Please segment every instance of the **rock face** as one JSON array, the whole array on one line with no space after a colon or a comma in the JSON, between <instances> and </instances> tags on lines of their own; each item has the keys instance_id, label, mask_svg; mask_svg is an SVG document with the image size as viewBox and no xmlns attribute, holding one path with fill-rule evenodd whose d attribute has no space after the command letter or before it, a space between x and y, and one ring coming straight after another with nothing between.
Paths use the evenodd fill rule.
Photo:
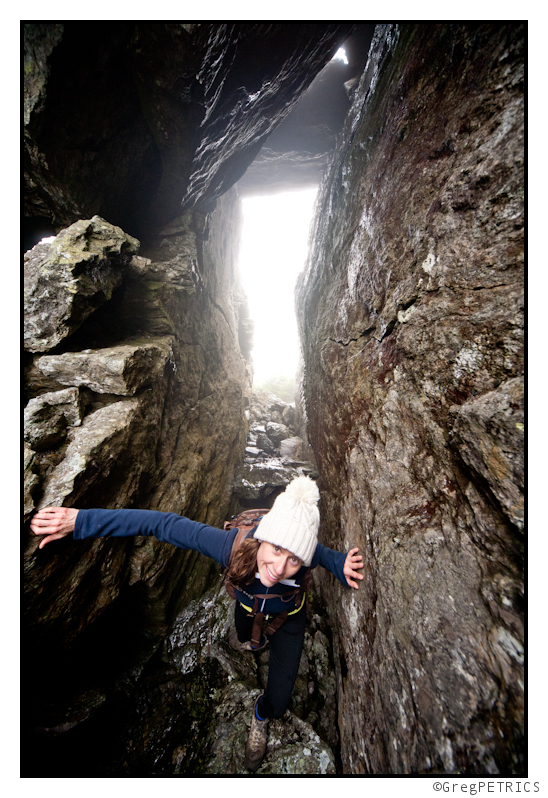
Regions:
<instances>
[{"instance_id":1,"label":"rock face","mask_svg":"<svg viewBox=\"0 0 548 798\"><path fill-rule=\"evenodd\" d=\"M60 712L58 707L45 707L37 720L41 746L36 755L43 776L60 772L56 758L67 748L63 733L69 740L78 728L72 752L63 765L64 777L119 777L245 775L244 752L255 700L263 686L269 658L268 648L259 655L232 650L227 640L232 624L233 601L216 587L191 603L178 615L162 643L149 638L147 654L127 672L108 671ZM333 669L326 621L311 611L295 694L284 719L270 723L267 752L258 774L335 774L337 741L333 675L326 677ZM137 631L140 624L133 624L131 630L119 630L126 644Z\"/></svg>"},{"instance_id":2,"label":"rock face","mask_svg":"<svg viewBox=\"0 0 548 798\"><path fill-rule=\"evenodd\" d=\"M246 196L292 190L298 187L317 187L351 104L347 84L353 80L357 82L364 68L375 27L371 24L358 24L344 43L345 59L335 58L324 67L288 114L272 133L238 183L238 188L242 196Z\"/></svg>"},{"instance_id":3,"label":"rock face","mask_svg":"<svg viewBox=\"0 0 548 798\"><path fill-rule=\"evenodd\" d=\"M259 774L524 774L523 711L523 265L523 26L515 23L377 25L366 69L362 70L372 31L355 24L70 22L25 25L25 205L31 242L26 259L24 519L43 504L171 510L217 526L242 508L269 505L295 473L319 474L323 544L342 550L358 545L365 557L365 578L358 592L318 575L303 657L288 718L271 726L270 746ZM228 649L229 604L207 592L219 579L211 561L146 538L49 543L42 551L24 526L23 743L25 777L176 776L242 774L241 753L254 697L264 681L268 652L254 658ZM309 263L297 289L304 373L297 406L251 395L252 324L236 268L241 209L236 184L264 144L263 157L248 175L254 191L265 184L303 184L326 163L348 107L318 202ZM309 118L304 92L352 30L361 34L337 114ZM58 238L33 247L47 230Z\"/></svg>"},{"instance_id":4,"label":"rock face","mask_svg":"<svg viewBox=\"0 0 548 798\"><path fill-rule=\"evenodd\" d=\"M113 290L122 282L122 271L132 256L138 252L139 242L127 235L120 229L95 216L90 220L76 222L57 236L52 244L40 243L25 254L24 285L25 316L24 321L24 341L26 350L32 352L44 352L52 349L75 331L92 312L111 297Z\"/></svg>"},{"instance_id":5,"label":"rock face","mask_svg":"<svg viewBox=\"0 0 548 798\"><path fill-rule=\"evenodd\" d=\"M245 171L266 139L351 31L351 24L215 23L67 22L60 24L34 23L25 24L25 139L26 215L38 222L64 226L96 213L139 238L156 231L185 209L209 203L227 191Z\"/></svg>"},{"instance_id":6,"label":"rock face","mask_svg":"<svg viewBox=\"0 0 548 798\"><path fill-rule=\"evenodd\" d=\"M24 418L24 436L31 449L38 451L52 448L65 437L67 426L74 427L80 425L82 420L82 411L79 389L74 387L66 389L43 394L36 398L29 401L25 409Z\"/></svg>"},{"instance_id":7,"label":"rock face","mask_svg":"<svg viewBox=\"0 0 548 798\"><path fill-rule=\"evenodd\" d=\"M27 406L25 412L25 510L27 518L35 507L54 505L85 507L137 507L170 510L220 526L227 516L234 472L243 455L247 426L245 410L250 394L250 368L240 344L249 345L240 331L245 325L245 302L234 271L237 224L236 197L226 194L208 220L207 236L195 234L191 216L170 227L157 245L149 244L150 259L135 255L139 242L132 240L130 253L112 248L104 259L119 283L98 307L89 309L89 281L80 279L96 252L104 252L105 231L125 242L122 232L102 220L81 221L60 234L53 243L36 247L53 276L40 295L40 319L49 320L48 336L40 335L40 348L31 343L26 370ZM52 728L65 737L67 748L99 700L103 714L110 712L98 672L93 671L101 657L108 657L110 673L122 675L147 661L179 609L204 591L213 575L211 560L149 540L94 541L77 546L69 540L38 550L38 540L27 532L25 559L24 641L29 661L49 661L53 675L46 686L26 690L25 730L43 727L54 706ZM82 262L70 272L78 278L65 280L66 240L74 238L74 230L85 230ZM77 325L67 323L68 313L55 313L65 288L74 306L86 306L87 317ZM28 318L36 318L36 290L31 295ZM69 666L74 674L68 685L62 675ZM120 626L127 626L128 636L116 634Z\"/></svg>"},{"instance_id":8,"label":"rock face","mask_svg":"<svg viewBox=\"0 0 548 798\"><path fill-rule=\"evenodd\" d=\"M346 773L523 773L523 294L523 28L518 24L378 26L371 55L321 191L307 268L297 289L305 368L303 382L309 437L319 468L323 541L337 549L359 546L365 557L365 578L359 591L324 590L335 635L342 761Z\"/></svg>"}]
</instances>

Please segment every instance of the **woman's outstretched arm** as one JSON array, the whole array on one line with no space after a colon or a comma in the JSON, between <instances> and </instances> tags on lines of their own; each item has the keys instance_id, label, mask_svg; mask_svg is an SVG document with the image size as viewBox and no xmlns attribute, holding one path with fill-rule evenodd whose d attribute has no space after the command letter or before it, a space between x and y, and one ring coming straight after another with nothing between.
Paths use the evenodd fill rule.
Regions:
<instances>
[{"instance_id":1,"label":"woman's outstretched arm","mask_svg":"<svg viewBox=\"0 0 548 798\"><path fill-rule=\"evenodd\" d=\"M159 540L176 546L183 549L192 549L214 559L223 567L227 565L236 530L224 530L201 523L176 514L157 511L132 509L107 510L103 509L85 509L77 510L72 508L50 507L37 512L31 522L31 529L35 534L45 536L40 545L40 549L49 541L61 538L72 533L75 540L94 538L138 536L154 536Z\"/></svg>"}]
</instances>

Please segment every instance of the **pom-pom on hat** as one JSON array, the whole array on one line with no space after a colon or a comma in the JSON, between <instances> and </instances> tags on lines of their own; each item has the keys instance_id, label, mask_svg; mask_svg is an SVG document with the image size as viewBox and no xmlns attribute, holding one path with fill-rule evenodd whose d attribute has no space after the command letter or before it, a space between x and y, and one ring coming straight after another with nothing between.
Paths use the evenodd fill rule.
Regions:
<instances>
[{"instance_id":1,"label":"pom-pom on hat","mask_svg":"<svg viewBox=\"0 0 548 798\"><path fill-rule=\"evenodd\" d=\"M318 532L320 519L317 504L320 498L318 487L312 479L306 476L301 476L294 479L286 488L284 492L277 497L271 510L260 522L254 534L255 538L286 549L303 561L306 566L310 566L317 544Z\"/></svg>"}]
</instances>

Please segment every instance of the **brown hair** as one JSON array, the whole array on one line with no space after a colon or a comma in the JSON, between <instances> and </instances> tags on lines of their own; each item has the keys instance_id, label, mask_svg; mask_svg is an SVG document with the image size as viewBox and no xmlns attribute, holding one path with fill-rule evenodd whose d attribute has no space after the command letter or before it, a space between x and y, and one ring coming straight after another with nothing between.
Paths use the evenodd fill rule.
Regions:
<instances>
[{"instance_id":1,"label":"brown hair","mask_svg":"<svg viewBox=\"0 0 548 798\"><path fill-rule=\"evenodd\" d=\"M252 537L244 540L239 547L229 565L227 576L227 582L236 587L242 587L251 583L254 579L257 568L257 554L261 541Z\"/></svg>"}]
</instances>

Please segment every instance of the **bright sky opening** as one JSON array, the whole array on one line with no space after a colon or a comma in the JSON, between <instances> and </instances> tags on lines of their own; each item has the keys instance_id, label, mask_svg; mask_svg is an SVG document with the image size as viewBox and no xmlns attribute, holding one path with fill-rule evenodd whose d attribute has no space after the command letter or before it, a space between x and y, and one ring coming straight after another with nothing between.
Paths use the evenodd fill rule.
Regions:
<instances>
[{"instance_id":1,"label":"bright sky opening","mask_svg":"<svg viewBox=\"0 0 548 798\"><path fill-rule=\"evenodd\" d=\"M244 221L239 261L242 283L248 297L250 314L255 323L253 357L254 384L275 376L295 377L299 360L299 346L294 304L294 289L297 276L304 266L307 255L309 231L317 190L313 188L268 196L250 197L242 200Z\"/></svg>"},{"instance_id":2,"label":"bright sky opening","mask_svg":"<svg viewBox=\"0 0 548 798\"><path fill-rule=\"evenodd\" d=\"M337 50L337 51L333 57L332 60L339 60L343 61L344 64L348 64L348 60L347 55L345 49L342 47Z\"/></svg>"}]
</instances>

